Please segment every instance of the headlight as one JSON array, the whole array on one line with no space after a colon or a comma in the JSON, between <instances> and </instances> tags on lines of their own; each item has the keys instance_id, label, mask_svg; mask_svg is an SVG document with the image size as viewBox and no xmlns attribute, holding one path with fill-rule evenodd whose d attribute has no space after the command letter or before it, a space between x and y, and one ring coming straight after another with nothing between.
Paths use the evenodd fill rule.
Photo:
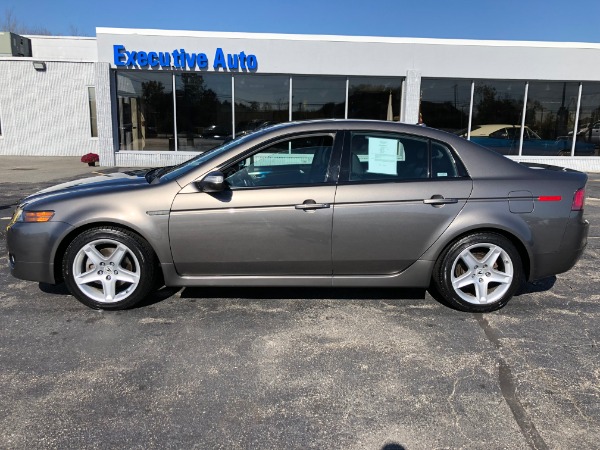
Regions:
<instances>
[{"instance_id":1,"label":"headlight","mask_svg":"<svg viewBox=\"0 0 600 450\"><path fill-rule=\"evenodd\" d=\"M15 211L7 227L7 230L16 222L19 220L22 214L22 210L23 211L21 207L18 207Z\"/></svg>"},{"instance_id":2,"label":"headlight","mask_svg":"<svg viewBox=\"0 0 600 450\"><path fill-rule=\"evenodd\" d=\"M36 222L36 223L49 221L54 215L54 211L24 211L22 214L22 221L25 222Z\"/></svg>"},{"instance_id":3,"label":"headlight","mask_svg":"<svg viewBox=\"0 0 600 450\"><path fill-rule=\"evenodd\" d=\"M52 219L54 215L54 211L50 210L40 211L24 211L22 207L18 207L13 216L7 227L7 230L18 221L22 222L31 223L38 223L47 222Z\"/></svg>"}]
</instances>

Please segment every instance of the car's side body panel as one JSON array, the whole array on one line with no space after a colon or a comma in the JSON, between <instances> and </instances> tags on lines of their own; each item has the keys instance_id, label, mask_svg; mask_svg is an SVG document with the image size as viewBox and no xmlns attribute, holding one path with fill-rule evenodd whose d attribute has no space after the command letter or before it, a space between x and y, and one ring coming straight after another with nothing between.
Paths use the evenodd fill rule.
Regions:
<instances>
[{"instance_id":1,"label":"car's side body panel","mask_svg":"<svg viewBox=\"0 0 600 450\"><path fill-rule=\"evenodd\" d=\"M331 227L335 189L334 184L320 186L294 187L271 189L248 189L230 190L212 194L197 192L177 195L173 203L170 220L169 233L173 258L178 273L185 276L238 275L331 275ZM299 209L311 201L324 207L311 210Z\"/></svg>"},{"instance_id":2,"label":"car's side body panel","mask_svg":"<svg viewBox=\"0 0 600 450\"><path fill-rule=\"evenodd\" d=\"M469 179L455 179L447 181L437 180L433 182L426 180L395 183L355 184L340 185L337 190L333 220L333 244L332 251L335 275L389 275L401 272L416 261L442 234L462 209L471 192L473 182ZM438 196L443 197L451 203L437 205L424 202Z\"/></svg>"},{"instance_id":3,"label":"car's side body panel","mask_svg":"<svg viewBox=\"0 0 600 450\"><path fill-rule=\"evenodd\" d=\"M75 190L60 196L60 205L57 201L58 194L50 193L39 197L35 202L35 210L55 210L55 216L52 221L46 224L34 224L16 223L7 232L7 240L9 244L9 250L16 258L24 263L39 265L35 273L43 273L43 279L29 275L30 279L52 283L56 282L55 275L55 261L58 249L65 239L69 239L85 229L98 225L121 226L132 230L148 241L161 263L167 263L172 261L168 240L168 221L172 200L180 188L176 182L160 185L136 184L132 186L118 185L92 189ZM35 255L31 255L33 239L37 239L42 243L36 246ZM36 230L43 229L47 230L32 237ZM17 273L21 274L25 270L17 268Z\"/></svg>"}]
</instances>

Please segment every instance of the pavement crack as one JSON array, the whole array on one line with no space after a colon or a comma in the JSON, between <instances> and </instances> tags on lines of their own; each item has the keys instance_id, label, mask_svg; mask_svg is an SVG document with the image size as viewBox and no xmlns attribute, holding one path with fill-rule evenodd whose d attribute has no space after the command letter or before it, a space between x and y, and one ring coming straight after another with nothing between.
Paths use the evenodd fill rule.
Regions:
<instances>
[{"instance_id":1,"label":"pavement crack","mask_svg":"<svg viewBox=\"0 0 600 450\"><path fill-rule=\"evenodd\" d=\"M456 410L454 405L457 386L460 382L472 378L475 374L474 368L469 376L461 377L457 378L454 382L452 391L447 398L447 402L452 411L452 414L454 418L454 425L461 435L472 444L474 442L462 428L460 421L460 416Z\"/></svg>"},{"instance_id":2,"label":"pavement crack","mask_svg":"<svg viewBox=\"0 0 600 450\"><path fill-rule=\"evenodd\" d=\"M517 424L530 448L537 450L547 450L548 446L537 430L532 420L525 409L522 405L517 392L516 381L508 363L503 358L500 353L502 346L498 333L493 328L482 314L474 314L475 318L485 334L488 340L495 346L498 351L498 364L499 368L498 375L498 379L501 392L505 401L509 407Z\"/></svg>"}]
</instances>

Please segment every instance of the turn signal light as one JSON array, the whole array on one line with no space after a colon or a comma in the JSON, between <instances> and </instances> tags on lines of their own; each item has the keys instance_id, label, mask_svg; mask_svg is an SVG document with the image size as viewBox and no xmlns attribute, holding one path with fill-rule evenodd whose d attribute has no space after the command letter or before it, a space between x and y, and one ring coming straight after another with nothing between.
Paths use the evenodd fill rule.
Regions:
<instances>
[{"instance_id":1,"label":"turn signal light","mask_svg":"<svg viewBox=\"0 0 600 450\"><path fill-rule=\"evenodd\" d=\"M23 222L48 222L54 215L54 211L23 211Z\"/></svg>"},{"instance_id":2,"label":"turn signal light","mask_svg":"<svg viewBox=\"0 0 600 450\"><path fill-rule=\"evenodd\" d=\"M579 188L574 195L571 210L574 211L579 211L583 210L585 201L585 189L583 188Z\"/></svg>"}]
</instances>

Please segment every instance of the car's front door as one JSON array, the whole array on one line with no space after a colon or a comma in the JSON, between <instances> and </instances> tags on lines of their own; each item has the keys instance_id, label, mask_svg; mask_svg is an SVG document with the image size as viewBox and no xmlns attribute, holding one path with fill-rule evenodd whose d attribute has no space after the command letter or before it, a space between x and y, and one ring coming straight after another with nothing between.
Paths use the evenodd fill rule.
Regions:
<instances>
[{"instance_id":1,"label":"car's front door","mask_svg":"<svg viewBox=\"0 0 600 450\"><path fill-rule=\"evenodd\" d=\"M176 196L172 207L169 230L173 258L177 272L185 276L277 276L308 275L331 276L331 231L335 185L332 174L328 172L330 160L334 152L334 133L297 136L273 143L222 168L228 188L218 193L207 193L192 189Z\"/></svg>"},{"instance_id":2,"label":"car's front door","mask_svg":"<svg viewBox=\"0 0 600 450\"><path fill-rule=\"evenodd\" d=\"M332 249L334 276L355 275L388 275L403 271L414 262L435 242L454 219L463 207L472 190L472 182L450 149L446 145L423 138L386 133L350 132L346 142L334 212Z\"/></svg>"}]
</instances>

